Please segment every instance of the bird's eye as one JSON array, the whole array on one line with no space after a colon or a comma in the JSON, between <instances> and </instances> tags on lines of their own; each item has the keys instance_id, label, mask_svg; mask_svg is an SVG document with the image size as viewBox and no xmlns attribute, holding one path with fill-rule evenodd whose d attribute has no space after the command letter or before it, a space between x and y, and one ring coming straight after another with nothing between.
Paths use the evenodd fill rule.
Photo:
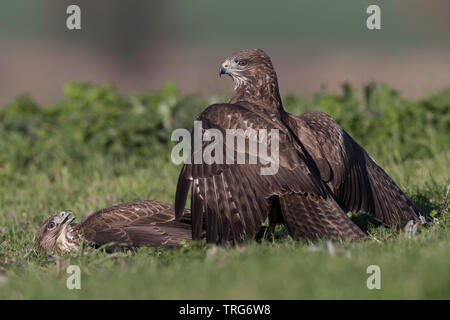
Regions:
<instances>
[{"instance_id":1,"label":"bird's eye","mask_svg":"<svg viewBox=\"0 0 450 320\"><path fill-rule=\"evenodd\" d=\"M240 60L238 64L240 65L238 66L246 66L247 64L247 60Z\"/></svg>"},{"instance_id":2,"label":"bird's eye","mask_svg":"<svg viewBox=\"0 0 450 320\"><path fill-rule=\"evenodd\" d=\"M54 222L50 222L47 227L49 229L53 229L55 227L55 223Z\"/></svg>"}]
</instances>

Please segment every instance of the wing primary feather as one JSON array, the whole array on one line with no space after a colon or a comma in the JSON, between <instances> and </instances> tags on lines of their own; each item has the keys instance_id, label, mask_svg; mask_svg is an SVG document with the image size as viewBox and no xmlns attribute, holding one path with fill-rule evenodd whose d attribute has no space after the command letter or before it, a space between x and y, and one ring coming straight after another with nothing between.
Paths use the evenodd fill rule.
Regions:
<instances>
[{"instance_id":1,"label":"wing primary feather","mask_svg":"<svg viewBox=\"0 0 450 320\"><path fill-rule=\"evenodd\" d=\"M202 194L204 194L205 198L203 203L205 208L206 221L206 225L207 239L211 242L216 243L218 239L218 234L217 227L218 221L217 217L219 213L216 209L216 204L213 187L209 183L206 179L201 179L202 188L203 190Z\"/></svg>"},{"instance_id":2,"label":"wing primary feather","mask_svg":"<svg viewBox=\"0 0 450 320\"><path fill-rule=\"evenodd\" d=\"M192 228L192 236L193 240L200 240L201 238L203 222L203 205L202 200L199 195L199 179L195 179L193 182L193 189L191 193L191 206Z\"/></svg>"},{"instance_id":3,"label":"wing primary feather","mask_svg":"<svg viewBox=\"0 0 450 320\"><path fill-rule=\"evenodd\" d=\"M223 229L222 234L225 241L229 240L231 236L231 238L235 238L236 234L235 233L234 226L231 222L232 220L231 215L232 215L230 203L229 192L227 189L228 187L223 172L218 179L215 179L218 187L217 189L219 194L215 196L221 196L223 200L224 217L222 218L223 223L222 227Z\"/></svg>"},{"instance_id":4,"label":"wing primary feather","mask_svg":"<svg viewBox=\"0 0 450 320\"><path fill-rule=\"evenodd\" d=\"M186 202L189 191L191 184L191 180L186 178L186 174L188 170L192 170L192 166L184 164L178 180L175 198L175 217L178 222L181 218L185 209Z\"/></svg>"}]
</instances>

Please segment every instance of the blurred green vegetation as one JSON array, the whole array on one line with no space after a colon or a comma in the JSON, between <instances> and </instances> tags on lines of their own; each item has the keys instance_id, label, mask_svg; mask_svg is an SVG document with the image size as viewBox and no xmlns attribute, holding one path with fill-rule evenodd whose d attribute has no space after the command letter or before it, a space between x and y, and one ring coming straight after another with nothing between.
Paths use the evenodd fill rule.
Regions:
<instances>
[{"instance_id":1,"label":"blurred green vegetation","mask_svg":"<svg viewBox=\"0 0 450 320\"><path fill-rule=\"evenodd\" d=\"M64 88L65 98L56 105L41 107L27 95L21 95L12 103L0 110L0 175L9 174L32 167L42 170L68 164L80 164L94 157L107 157L114 160L134 158L144 160L159 155L163 157L169 154L171 146L170 139L172 130L182 127L190 129L194 120L210 102L196 96L182 97L170 82L159 92L121 96L111 84L95 86L84 83L68 83ZM298 114L311 110L320 110L330 115L379 161L391 161L400 162L410 159L423 159L450 148L450 88L419 101L407 101L391 88L381 84L371 84L365 87L363 94L359 95L349 84L345 84L341 95L319 93L310 101L291 95L284 96L284 108L291 113Z\"/></svg>"},{"instance_id":2,"label":"blurred green vegetation","mask_svg":"<svg viewBox=\"0 0 450 320\"><path fill-rule=\"evenodd\" d=\"M96 156L106 156L112 159L121 159L133 157L147 158L148 156L167 151L171 132L175 127L188 126L193 116L185 114L192 111L191 105L202 106L195 98L181 98L170 83L162 91L152 94L146 94L120 97L114 87L108 84L95 87L84 83L69 83L64 87L65 99L56 105L44 107L40 107L27 95L20 96L11 104L0 110L0 162L4 170L15 171L33 166L39 169L47 169L52 166L81 163Z\"/></svg>"}]
</instances>

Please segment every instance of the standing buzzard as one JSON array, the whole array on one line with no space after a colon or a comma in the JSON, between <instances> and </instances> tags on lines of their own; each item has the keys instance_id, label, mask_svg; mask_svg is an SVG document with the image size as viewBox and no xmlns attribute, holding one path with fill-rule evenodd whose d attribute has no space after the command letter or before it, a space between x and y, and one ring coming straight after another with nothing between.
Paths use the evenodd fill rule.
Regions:
<instances>
[{"instance_id":1,"label":"standing buzzard","mask_svg":"<svg viewBox=\"0 0 450 320\"><path fill-rule=\"evenodd\" d=\"M185 210L182 215L181 221L174 221L174 207L168 203L150 200L145 200L119 204L90 214L82 223L73 223L75 217L72 211L68 210L54 214L44 222L37 232L35 238L40 248L50 252L62 254L78 250L84 237L88 243L98 246L106 244L112 244L116 246L136 247L141 246L164 247L173 247L179 245L181 240L191 241L190 211Z\"/></svg>"},{"instance_id":2,"label":"standing buzzard","mask_svg":"<svg viewBox=\"0 0 450 320\"><path fill-rule=\"evenodd\" d=\"M204 129L217 129L226 137L226 129L279 130L279 169L274 175L260 175L262 163L250 164L211 164L195 162L195 142L190 163L186 163L180 173L176 192L175 209L177 219L181 219L188 194L191 189L192 234L194 239L199 239L206 224L206 237L209 242L238 242L255 236L263 221L268 217L272 229L276 223L285 223L292 238L300 238L359 239L365 236L364 232L347 217L346 211L361 211L371 214L386 225L402 225L411 220L419 220L421 214L392 180L354 140L331 117L319 112L310 112L295 117L284 110L279 92L277 77L270 58L265 52L259 49L243 50L227 58L220 68L219 75L226 74L233 78L234 86L232 97L228 103L210 105L198 118ZM244 150L235 147L231 152L243 155L246 159L259 156L247 144ZM203 151L213 141L202 141ZM271 147L271 140L267 139L267 149Z\"/></svg>"}]
</instances>

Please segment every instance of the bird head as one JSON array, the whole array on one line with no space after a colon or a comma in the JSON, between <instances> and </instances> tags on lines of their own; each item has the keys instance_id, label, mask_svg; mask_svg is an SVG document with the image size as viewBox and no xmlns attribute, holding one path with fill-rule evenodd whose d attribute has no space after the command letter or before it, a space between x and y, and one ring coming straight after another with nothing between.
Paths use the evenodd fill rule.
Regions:
<instances>
[{"instance_id":1,"label":"bird head","mask_svg":"<svg viewBox=\"0 0 450 320\"><path fill-rule=\"evenodd\" d=\"M66 242L68 238L68 233L70 233L72 229L72 223L75 218L75 214L69 210L65 210L58 213L56 213L49 217L41 226L36 233L35 240L41 249L51 252L64 252L68 251Z\"/></svg>"},{"instance_id":2,"label":"bird head","mask_svg":"<svg viewBox=\"0 0 450 320\"><path fill-rule=\"evenodd\" d=\"M239 52L225 59L219 69L219 75L226 74L230 76L238 87L259 79L262 76L276 77L275 72L270 58L262 49L248 49Z\"/></svg>"},{"instance_id":3,"label":"bird head","mask_svg":"<svg viewBox=\"0 0 450 320\"><path fill-rule=\"evenodd\" d=\"M240 101L245 101L259 105L264 106L273 112L280 112L282 109L282 105L278 87L278 83L277 76L269 56L262 49L248 49L239 52L227 58L222 64L219 69L219 75L226 74L232 78L234 83L234 88L232 96L228 103L236 103Z\"/></svg>"}]
</instances>

